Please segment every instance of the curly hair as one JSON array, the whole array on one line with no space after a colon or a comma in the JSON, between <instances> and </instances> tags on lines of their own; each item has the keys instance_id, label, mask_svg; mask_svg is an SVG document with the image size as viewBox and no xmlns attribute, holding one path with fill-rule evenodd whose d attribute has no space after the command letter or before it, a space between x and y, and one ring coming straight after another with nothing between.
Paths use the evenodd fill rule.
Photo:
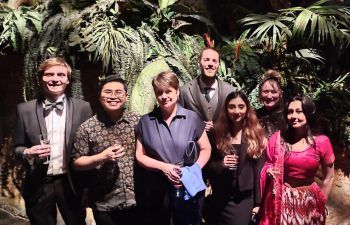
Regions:
<instances>
[{"instance_id":1,"label":"curly hair","mask_svg":"<svg viewBox=\"0 0 350 225\"><path fill-rule=\"evenodd\" d=\"M283 92L282 87L282 76L279 72L275 70L269 69L263 75L261 79L261 82L259 86L259 97L261 100L262 87L266 82L270 83L271 86L276 90L281 93Z\"/></svg>"},{"instance_id":2,"label":"curly hair","mask_svg":"<svg viewBox=\"0 0 350 225\"><path fill-rule=\"evenodd\" d=\"M222 107L218 120L215 125L215 136L217 145L217 149L224 155L229 154L231 145L231 133L234 127L228 116L228 104L232 99L241 98L246 105L247 109L247 113L243 123L242 137L244 137L247 142L248 146L247 151L247 155L252 158L259 158L262 154L266 146L267 141L265 135L264 131L260 124L255 112L252 107L246 95L241 91L236 91L238 92L233 92L228 95L225 100L225 103Z\"/></svg>"}]
</instances>

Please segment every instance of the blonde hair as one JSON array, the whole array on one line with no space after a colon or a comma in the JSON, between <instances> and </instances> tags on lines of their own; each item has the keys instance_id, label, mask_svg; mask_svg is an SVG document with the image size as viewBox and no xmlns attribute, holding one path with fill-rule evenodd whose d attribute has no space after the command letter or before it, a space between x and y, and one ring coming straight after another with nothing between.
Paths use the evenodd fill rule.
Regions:
<instances>
[{"instance_id":1,"label":"blonde hair","mask_svg":"<svg viewBox=\"0 0 350 225\"><path fill-rule=\"evenodd\" d=\"M272 87L277 88L277 89L280 93L281 95L282 93L282 76L279 72L275 70L269 69L263 74L261 79L261 83L259 86L259 98L261 98L262 88L262 87L267 81Z\"/></svg>"},{"instance_id":2,"label":"blonde hair","mask_svg":"<svg viewBox=\"0 0 350 225\"><path fill-rule=\"evenodd\" d=\"M39 74L41 78L44 75L45 71L54 66L62 66L67 68L67 76L70 81L71 79L71 74L72 70L70 65L62 58L58 57L55 57L47 59L40 64L39 69Z\"/></svg>"},{"instance_id":3,"label":"blonde hair","mask_svg":"<svg viewBox=\"0 0 350 225\"><path fill-rule=\"evenodd\" d=\"M179 81L176 74L174 72L170 71L166 71L160 73L152 79L152 84L154 91L156 88L161 89L165 89L169 87L171 87L178 91L179 87Z\"/></svg>"}]
</instances>

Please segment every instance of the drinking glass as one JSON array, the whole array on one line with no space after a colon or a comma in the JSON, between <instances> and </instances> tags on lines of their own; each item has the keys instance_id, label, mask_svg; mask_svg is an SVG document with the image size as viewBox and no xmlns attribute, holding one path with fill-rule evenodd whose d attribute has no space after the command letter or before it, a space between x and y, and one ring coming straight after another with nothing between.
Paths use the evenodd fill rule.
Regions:
<instances>
[{"instance_id":1,"label":"drinking glass","mask_svg":"<svg viewBox=\"0 0 350 225\"><path fill-rule=\"evenodd\" d=\"M213 115L214 113L213 108L209 107L207 110L206 114L208 121L212 121L213 119Z\"/></svg>"},{"instance_id":2,"label":"drinking glass","mask_svg":"<svg viewBox=\"0 0 350 225\"><path fill-rule=\"evenodd\" d=\"M50 144L50 140L48 138L47 134L40 134L39 139L40 137L40 144L43 145L48 145ZM42 163L45 164L49 164L50 162L50 156L46 156L46 161Z\"/></svg>"},{"instance_id":3,"label":"drinking glass","mask_svg":"<svg viewBox=\"0 0 350 225\"><path fill-rule=\"evenodd\" d=\"M239 157L238 154L239 154L238 149L237 149L232 145L231 144L231 148L230 150L231 154L235 156L236 159L237 157L237 161ZM237 166L229 167L230 170L237 170L238 166L238 161L236 165Z\"/></svg>"},{"instance_id":4,"label":"drinking glass","mask_svg":"<svg viewBox=\"0 0 350 225\"><path fill-rule=\"evenodd\" d=\"M116 139L115 141L114 139L114 146L119 148L122 147L122 142L120 140ZM117 151L116 149L115 151Z\"/></svg>"}]
</instances>

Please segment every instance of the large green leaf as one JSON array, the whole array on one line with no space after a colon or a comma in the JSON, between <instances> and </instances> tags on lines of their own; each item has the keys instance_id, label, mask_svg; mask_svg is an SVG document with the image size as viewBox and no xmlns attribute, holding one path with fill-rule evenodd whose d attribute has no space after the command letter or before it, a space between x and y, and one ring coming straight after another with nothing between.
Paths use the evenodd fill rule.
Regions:
<instances>
[{"instance_id":1,"label":"large green leaf","mask_svg":"<svg viewBox=\"0 0 350 225\"><path fill-rule=\"evenodd\" d=\"M265 15L261 15L253 14L249 15L241 20L240 21L244 26L250 29L255 28L251 32L250 37L258 39L261 42L267 42L271 45L272 49L276 49L280 44L285 42L287 38L291 36L292 32L289 28L291 19L291 17L287 16L281 16L275 13L268 13Z\"/></svg>"},{"instance_id":2,"label":"large green leaf","mask_svg":"<svg viewBox=\"0 0 350 225\"><path fill-rule=\"evenodd\" d=\"M158 0L159 8L162 10L164 10L175 3L175 2L179 0Z\"/></svg>"},{"instance_id":3,"label":"large green leaf","mask_svg":"<svg viewBox=\"0 0 350 225\"><path fill-rule=\"evenodd\" d=\"M156 101L152 85L152 80L158 73L170 70L169 66L167 64L163 58L158 58L158 59L146 66L141 72L137 79L131 94L130 99L130 109L142 115L146 114L153 110L154 106L156 105Z\"/></svg>"}]
</instances>

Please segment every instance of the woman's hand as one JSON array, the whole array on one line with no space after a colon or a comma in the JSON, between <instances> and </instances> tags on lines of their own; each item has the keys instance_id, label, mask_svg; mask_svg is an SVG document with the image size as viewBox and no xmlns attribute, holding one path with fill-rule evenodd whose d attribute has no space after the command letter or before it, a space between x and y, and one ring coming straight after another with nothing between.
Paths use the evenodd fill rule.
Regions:
<instances>
[{"instance_id":1,"label":"woman's hand","mask_svg":"<svg viewBox=\"0 0 350 225\"><path fill-rule=\"evenodd\" d=\"M235 155L226 155L223 160L223 165L225 168L234 169L238 167L238 162L239 156Z\"/></svg>"},{"instance_id":2,"label":"woman's hand","mask_svg":"<svg viewBox=\"0 0 350 225\"><path fill-rule=\"evenodd\" d=\"M181 174L181 168L179 166L171 164L165 163L162 169L162 171L164 174L173 185L177 186L181 185L181 180L180 182Z\"/></svg>"}]
</instances>

